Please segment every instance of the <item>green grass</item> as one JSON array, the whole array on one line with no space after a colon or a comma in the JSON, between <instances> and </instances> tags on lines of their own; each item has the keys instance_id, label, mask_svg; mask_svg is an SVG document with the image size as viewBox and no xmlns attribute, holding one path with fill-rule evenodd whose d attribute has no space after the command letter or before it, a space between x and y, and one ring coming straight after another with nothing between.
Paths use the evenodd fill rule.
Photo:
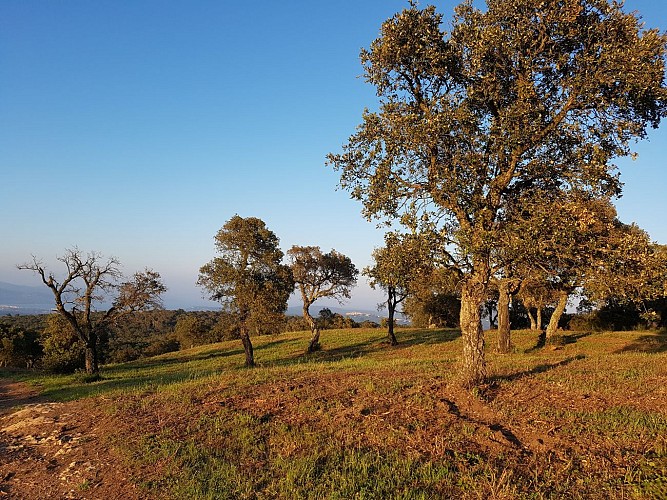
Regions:
<instances>
[{"instance_id":1,"label":"green grass","mask_svg":"<svg viewBox=\"0 0 667 500\"><path fill-rule=\"evenodd\" d=\"M454 380L462 342L456 330L398 330L399 346L386 345L382 330L355 330L323 331L323 350L305 356L308 335L304 332L254 339L258 368L246 370L239 341L216 344L129 363L104 366L100 382L84 383L79 376L19 375L52 401L66 401L87 398L116 424L106 439L133 470L147 494L177 498L273 498L296 499L337 498L531 498L667 498L667 336L651 332L614 332L565 335L562 345L537 348L538 336L532 331L513 332L514 352L507 355L494 354L495 332L487 333L490 384L473 394L459 389Z\"/></svg>"}]
</instances>

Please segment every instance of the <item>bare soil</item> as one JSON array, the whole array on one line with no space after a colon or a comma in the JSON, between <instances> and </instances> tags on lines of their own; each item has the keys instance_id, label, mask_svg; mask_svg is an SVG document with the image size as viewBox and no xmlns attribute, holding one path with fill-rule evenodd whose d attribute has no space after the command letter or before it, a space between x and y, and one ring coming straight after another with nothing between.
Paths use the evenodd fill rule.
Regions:
<instances>
[{"instance_id":1,"label":"bare soil","mask_svg":"<svg viewBox=\"0 0 667 500\"><path fill-rule=\"evenodd\" d=\"M107 445L109 436L113 433L114 423L96 408L93 399L66 403L49 403L40 398L25 384L0 379L0 498L35 500L123 498L129 500L148 498L128 477L128 471L118 456Z\"/></svg>"}]
</instances>

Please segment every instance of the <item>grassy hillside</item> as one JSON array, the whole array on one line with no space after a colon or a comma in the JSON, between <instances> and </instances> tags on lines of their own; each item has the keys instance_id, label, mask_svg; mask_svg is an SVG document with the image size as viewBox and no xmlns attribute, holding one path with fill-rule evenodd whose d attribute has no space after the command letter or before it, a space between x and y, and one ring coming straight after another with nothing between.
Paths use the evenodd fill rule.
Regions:
<instances>
[{"instance_id":1,"label":"grassy hillside","mask_svg":"<svg viewBox=\"0 0 667 500\"><path fill-rule=\"evenodd\" d=\"M255 338L258 369L244 369L241 342L215 344L142 361L104 367L102 381L86 385L74 377L28 377L51 400L89 399L91 412L114 423L103 438L134 471L134 478L150 496L177 498L359 498L667 498L667 335L653 332L623 332L570 335L561 347L537 347L537 334L527 331L514 332L515 353L501 356L489 350L488 358L492 379L488 386L471 393L457 388L454 378L462 341L454 330L398 330L400 345L394 348L383 343L383 331L359 329L323 332L323 351L304 357L307 333ZM490 331L487 345L493 345L494 335Z\"/></svg>"}]
</instances>

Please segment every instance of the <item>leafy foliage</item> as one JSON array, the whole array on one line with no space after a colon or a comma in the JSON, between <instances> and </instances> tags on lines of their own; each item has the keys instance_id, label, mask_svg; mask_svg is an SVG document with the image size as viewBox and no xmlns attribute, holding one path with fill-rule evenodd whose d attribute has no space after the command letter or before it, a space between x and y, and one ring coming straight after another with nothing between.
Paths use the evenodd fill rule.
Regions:
<instances>
[{"instance_id":1,"label":"leafy foliage","mask_svg":"<svg viewBox=\"0 0 667 500\"><path fill-rule=\"evenodd\" d=\"M34 330L21 328L8 322L0 321L0 366L26 367L30 367L42 356L42 348L38 341L39 337L38 333Z\"/></svg>"},{"instance_id":2,"label":"leafy foliage","mask_svg":"<svg viewBox=\"0 0 667 500\"><path fill-rule=\"evenodd\" d=\"M310 306L318 299L327 297L336 299L340 302L350 297L351 288L356 284L358 272L350 258L333 249L327 253L323 253L318 246L295 246L288 251L288 255L293 278L297 288L300 292L303 304L303 315L310 328L312 336L308 348L308 352L312 352L320 348L319 339L319 329L317 323L311 315L309 311Z\"/></svg>"},{"instance_id":3,"label":"leafy foliage","mask_svg":"<svg viewBox=\"0 0 667 500\"><path fill-rule=\"evenodd\" d=\"M245 218L235 215L218 231L215 237L216 249L220 255L200 268L198 284L210 293L211 299L220 301L227 309L238 317L240 333L246 355L246 365L254 367L254 356L249 335L251 329L260 330L264 324L274 324L281 319L287 306L287 300L294 287L293 279L289 268L281 263L284 253L278 248L279 240L275 234L267 228L263 221L253 217Z\"/></svg>"},{"instance_id":4,"label":"leafy foliage","mask_svg":"<svg viewBox=\"0 0 667 500\"><path fill-rule=\"evenodd\" d=\"M656 127L667 111L667 89L664 81L666 36L655 30L645 30L637 16L623 12L621 4L604 0L578 0L566 3L525 0L488 0L485 12L466 2L457 7L450 34L442 31L442 16L432 6L420 10L415 4L383 23L380 37L360 54L366 80L375 87L380 102L378 111L365 111L362 123L339 154L329 154L329 162L341 174L340 185L362 202L365 217L400 221L408 227L441 234L444 251L452 248L449 263L463 272L461 322L464 340L463 377L465 385L475 385L486 378L480 308L487 296L493 251L503 246L500 217L509 202L521 198L526 191L538 187L557 196L564 188L611 195L621 190L612 160L631 153L630 142L645 137L648 126Z\"/></svg>"}]
</instances>

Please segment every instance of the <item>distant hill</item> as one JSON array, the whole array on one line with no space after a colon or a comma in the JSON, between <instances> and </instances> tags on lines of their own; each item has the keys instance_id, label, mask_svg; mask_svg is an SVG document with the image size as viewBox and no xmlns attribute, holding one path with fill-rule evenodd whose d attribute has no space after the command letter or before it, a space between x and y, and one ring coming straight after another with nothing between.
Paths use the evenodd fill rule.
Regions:
<instances>
[{"instance_id":1,"label":"distant hill","mask_svg":"<svg viewBox=\"0 0 667 500\"><path fill-rule=\"evenodd\" d=\"M322 309L328 308L331 312L352 318L355 322L360 323L364 321L372 321L380 324L382 318L386 318L387 314L386 310L382 311L356 310L339 307L323 306L314 305L310 309L310 314L316 317ZM285 314L292 316L302 316L302 308L299 306L290 306ZM397 314L397 323L404 324L410 323L401 314Z\"/></svg>"},{"instance_id":2,"label":"distant hill","mask_svg":"<svg viewBox=\"0 0 667 500\"><path fill-rule=\"evenodd\" d=\"M49 290L45 287L17 285L0 281L0 315L13 314L37 314L49 312L53 307L53 296Z\"/></svg>"}]
</instances>

